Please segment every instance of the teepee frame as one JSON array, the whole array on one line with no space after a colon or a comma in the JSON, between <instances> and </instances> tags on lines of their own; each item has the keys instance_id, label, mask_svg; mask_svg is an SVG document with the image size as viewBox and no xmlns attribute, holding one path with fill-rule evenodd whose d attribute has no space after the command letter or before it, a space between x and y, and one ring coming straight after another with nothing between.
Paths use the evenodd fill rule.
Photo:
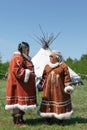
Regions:
<instances>
[{"instance_id":1,"label":"teepee frame","mask_svg":"<svg viewBox=\"0 0 87 130\"><path fill-rule=\"evenodd\" d=\"M43 35L39 37L37 36L35 37L39 40L37 42L41 45L43 49L48 49L49 47L53 42L60 34L60 31L55 37L53 33L52 32L49 36L48 33L44 33L40 24L39 23L39 27L42 34Z\"/></svg>"}]
</instances>

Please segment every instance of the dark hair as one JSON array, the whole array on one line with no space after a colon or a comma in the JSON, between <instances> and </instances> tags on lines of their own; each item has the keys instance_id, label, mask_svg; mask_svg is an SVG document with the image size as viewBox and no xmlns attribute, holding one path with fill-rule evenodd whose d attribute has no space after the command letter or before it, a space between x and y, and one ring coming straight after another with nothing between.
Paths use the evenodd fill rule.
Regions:
<instances>
[{"instance_id":1,"label":"dark hair","mask_svg":"<svg viewBox=\"0 0 87 130\"><path fill-rule=\"evenodd\" d=\"M23 50L29 50L29 46L30 47L28 43L23 41L24 42L19 43L18 48L18 49L21 53Z\"/></svg>"}]
</instances>

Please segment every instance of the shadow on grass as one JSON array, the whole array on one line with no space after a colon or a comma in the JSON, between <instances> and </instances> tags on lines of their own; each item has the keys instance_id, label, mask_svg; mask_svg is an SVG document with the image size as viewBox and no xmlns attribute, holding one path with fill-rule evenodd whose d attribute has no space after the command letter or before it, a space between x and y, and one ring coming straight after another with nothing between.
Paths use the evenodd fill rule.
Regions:
<instances>
[{"instance_id":1,"label":"shadow on grass","mask_svg":"<svg viewBox=\"0 0 87 130\"><path fill-rule=\"evenodd\" d=\"M64 121L64 126L69 125L73 125L77 123L81 123L79 124L83 123L85 124L86 122L87 124L87 119L86 118L78 117L74 117L76 118L72 118ZM27 125L40 125L45 124L45 118L43 118L39 117L41 118L30 119L26 119ZM59 120L58 120L54 118L53 118L51 122L51 124L59 124L60 126L60 124Z\"/></svg>"}]
</instances>

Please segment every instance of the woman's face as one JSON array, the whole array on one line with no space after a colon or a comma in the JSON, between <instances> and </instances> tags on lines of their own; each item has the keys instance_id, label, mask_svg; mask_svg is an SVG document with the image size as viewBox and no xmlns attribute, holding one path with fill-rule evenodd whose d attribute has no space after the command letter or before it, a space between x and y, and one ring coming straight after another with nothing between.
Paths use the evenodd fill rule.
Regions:
<instances>
[{"instance_id":1,"label":"woman's face","mask_svg":"<svg viewBox=\"0 0 87 130\"><path fill-rule=\"evenodd\" d=\"M59 60L57 56L56 58L56 54L52 52L49 57L50 57L50 62L54 64L58 62Z\"/></svg>"},{"instance_id":2,"label":"woman's face","mask_svg":"<svg viewBox=\"0 0 87 130\"><path fill-rule=\"evenodd\" d=\"M29 52L30 51L26 49L22 51L24 52L23 53L28 56Z\"/></svg>"}]
</instances>

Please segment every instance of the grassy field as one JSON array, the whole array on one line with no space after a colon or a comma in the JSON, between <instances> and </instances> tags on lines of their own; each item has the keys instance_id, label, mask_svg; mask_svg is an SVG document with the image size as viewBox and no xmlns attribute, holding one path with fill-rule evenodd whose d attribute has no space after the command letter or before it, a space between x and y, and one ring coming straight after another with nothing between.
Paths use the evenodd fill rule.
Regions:
<instances>
[{"instance_id":1,"label":"grassy field","mask_svg":"<svg viewBox=\"0 0 87 130\"><path fill-rule=\"evenodd\" d=\"M38 106L35 110L25 111L26 113L24 117L26 119L27 123L26 127L21 128L14 126L12 119L12 115L11 117L12 111L10 110L8 111L4 110L5 102L5 87L6 81L4 80L0 80L0 130L20 130L18 129L23 130L87 130L87 80L84 81L83 80L84 84L83 86L76 86L74 91L72 95L72 102L74 110L74 112L71 118L71 119L65 121L65 125L64 126L60 126L58 123L58 120L54 119L52 121L52 125L48 125L44 123L44 119L40 117L37 113L37 111L39 108L40 103L41 99L42 93L41 93L37 91L37 96Z\"/></svg>"}]
</instances>

